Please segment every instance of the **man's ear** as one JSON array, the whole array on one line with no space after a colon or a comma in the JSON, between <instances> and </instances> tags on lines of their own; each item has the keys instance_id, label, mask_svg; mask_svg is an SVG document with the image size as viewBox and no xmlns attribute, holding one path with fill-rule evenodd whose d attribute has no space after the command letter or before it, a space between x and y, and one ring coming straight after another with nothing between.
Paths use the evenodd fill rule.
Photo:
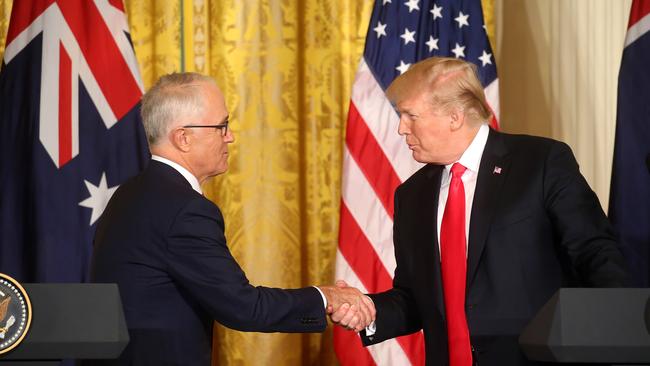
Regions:
<instances>
[{"instance_id":1,"label":"man's ear","mask_svg":"<svg viewBox=\"0 0 650 366\"><path fill-rule=\"evenodd\" d=\"M174 128L170 133L170 140L173 146L177 149L183 152L188 152L190 148L191 137L188 130L184 128Z\"/></svg>"},{"instance_id":2,"label":"man's ear","mask_svg":"<svg viewBox=\"0 0 650 366\"><path fill-rule=\"evenodd\" d=\"M464 125L465 121L465 116L464 111L458 108L454 108L450 111L449 115L450 121L450 130L455 131L459 129Z\"/></svg>"}]
</instances>

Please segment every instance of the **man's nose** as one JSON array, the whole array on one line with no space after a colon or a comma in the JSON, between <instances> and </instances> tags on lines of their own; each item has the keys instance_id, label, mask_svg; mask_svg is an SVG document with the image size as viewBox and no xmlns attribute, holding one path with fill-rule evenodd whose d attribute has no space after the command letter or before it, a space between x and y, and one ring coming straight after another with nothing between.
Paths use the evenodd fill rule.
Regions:
<instances>
[{"instance_id":1,"label":"man's nose","mask_svg":"<svg viewBox=\"0 0 650 366\"><path fill-rule=\"evenodd\" d=\"M408 122L405 121L404 117L400 117L398 128L398 134L404 136L402 135L410 134L410 127L408 126Z\"/></svg>"},{"instance_id":2,"label":"man's nose","mask_svg":"<svg viewBox=\"0 0 650 366\"><path fill-rule=\"evenodd\" d=\"M231 143L235 141L234 132L233 134L232 129L228 129L226 134L224 137L225 142L227 143Z\"/></svg>"}]
</instances>

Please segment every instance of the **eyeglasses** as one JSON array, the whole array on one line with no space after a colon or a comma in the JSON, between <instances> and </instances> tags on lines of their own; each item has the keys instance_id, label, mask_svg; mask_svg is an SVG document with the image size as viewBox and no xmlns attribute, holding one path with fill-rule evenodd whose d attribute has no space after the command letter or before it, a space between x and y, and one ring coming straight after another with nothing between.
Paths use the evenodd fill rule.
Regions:
<instances>
[{"instance_id":1,"label":"eyeglasses","mask_svg":"<svg viewBox=\"0 0 650 366\"><path fill-rule=\"evenodd\" d=\"M186 128L210 128L219 129L221 133L221 136L224 137L227 135L228 131L228 121L225 121L227 122L221 124L215 125L186 125L181 127Z\"/></svg>"}]
</instances>

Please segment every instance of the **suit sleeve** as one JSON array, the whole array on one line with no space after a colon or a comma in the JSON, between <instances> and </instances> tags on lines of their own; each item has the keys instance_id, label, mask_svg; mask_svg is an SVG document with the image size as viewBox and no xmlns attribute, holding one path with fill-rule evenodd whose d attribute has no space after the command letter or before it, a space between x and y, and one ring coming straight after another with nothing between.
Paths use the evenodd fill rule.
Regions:
<instances>
[{"instance_id":1,"label":"suit sleeve","mask_svg":"<svg viewBox=\"0 0 650 366\"><path fill-rule=\"evenodd\" d=\"M596 287L618 287L627 285L627 272L624 259L618 246L612 227L604 213L596 196L579 171L578 165L569 147L562 142L556 142L551 145L545 166L544 183L544 202L562 248L571 262L572 267L585 286Z\"/></svg>"},{"instance_id":2,"label":"suit sleeve","mask_svg":"<svg viewBox=\"0 0 650 366\"><path fill-rule=\"evenodd\" d=\"M366 346L382 342L389 339L419 331L422 327L417 307L411 291L412 271L406 264L404 258L407 254L400 233L399 197L399 188L395 194L394 228L393 237L395 248L396 266L392 289L384 292L370 295L376 307L376 332L370 336L366 336L365 331L360 332L363 345Z\"/></svg>"},{"instance_id":3,"label":"suit sleeve","mask_svg":"<svg viewBox=\"0 0 650 366\"><path fill-rule=\"evenodd\" d=\"M223 217L217 207L206 199L198 198L191 201L179 212L167 236L167 263L170 274L177 283L199 302L214 319L227 327L243 331L272 332L316 332L323 331L327 324L322 298L317 289L312 287L297 289L282 289L252 286L226 245Z\"/></svg>"}]
</instances>

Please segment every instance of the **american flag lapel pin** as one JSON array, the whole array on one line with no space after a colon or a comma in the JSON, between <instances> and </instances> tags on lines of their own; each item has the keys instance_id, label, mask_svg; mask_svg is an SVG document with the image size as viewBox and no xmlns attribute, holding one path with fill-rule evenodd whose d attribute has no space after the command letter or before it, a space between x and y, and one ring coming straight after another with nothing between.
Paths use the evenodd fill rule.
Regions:
<instances>
[{"instance_id":1,"label":"american flag lapel pin","mask_svg":"<svg viewBox=\"0 0 650 366\"><path fill-rule=\"evenodd\" d=\"M501 174L502 170L502 168L498 166L495 166L493 172L493 174Z\"/></svg>"}]
</instances>

